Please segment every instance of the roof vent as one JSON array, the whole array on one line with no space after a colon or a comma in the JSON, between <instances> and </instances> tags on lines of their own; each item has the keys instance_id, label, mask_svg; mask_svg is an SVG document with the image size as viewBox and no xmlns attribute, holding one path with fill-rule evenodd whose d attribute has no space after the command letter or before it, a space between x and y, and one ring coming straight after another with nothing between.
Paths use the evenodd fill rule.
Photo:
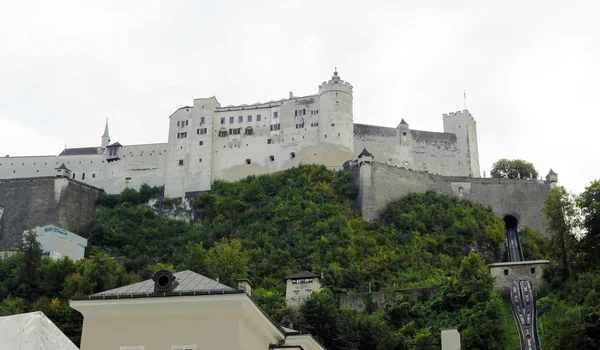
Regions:
<instances>
[{"instance_id":1,"label":"roof vent","mask_svg":"<svg viewBox=\"0 0 600 350\"><path fill-rule=\"evenodd\" d=\"M154 293L163 292L170 292L174 290L179 284L174 275L170 271L166 270L161 270L154 274L153 278L154 284Z\"/></svg>"}]
</instances>

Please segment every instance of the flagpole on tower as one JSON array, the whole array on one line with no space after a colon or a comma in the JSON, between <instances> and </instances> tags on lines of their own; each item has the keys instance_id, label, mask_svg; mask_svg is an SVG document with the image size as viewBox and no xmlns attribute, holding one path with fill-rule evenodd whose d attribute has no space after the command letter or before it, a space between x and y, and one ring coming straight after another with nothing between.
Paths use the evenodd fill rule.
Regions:
<instances>
[{"instance_id":1,"label":"flagpole on tower","mask_svg":"<svg viewBox=\"0 0 600 350\"><path fill-rule=\"evenodd\" d=\"M467 109L467 105L466 101L467 99L465 90L463 88L464 103L464 107L465 111Z\"/></svg>"}]
</instances>

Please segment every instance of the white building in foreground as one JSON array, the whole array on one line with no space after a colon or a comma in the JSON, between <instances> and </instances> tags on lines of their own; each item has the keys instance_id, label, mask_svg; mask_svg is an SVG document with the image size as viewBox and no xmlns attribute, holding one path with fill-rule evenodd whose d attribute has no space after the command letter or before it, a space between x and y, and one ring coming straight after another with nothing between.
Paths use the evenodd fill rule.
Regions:
<instances>
[{"instance_id":1,"label":"white building in foreground","mask_svg":"<svg viewBox=\"0 0 600 350\"><path fill-rule=\"evenodd\" d=\"M311 335L280 327L273 323L251 299L251 289L247 283L240 283L238 289L234 289L199 274L187 270L173 274L168 271L159 271L149 280L87 296L73 298L70 304L72 308L82 313L84 318L81 345L81 350L102 350L109 349L132 350L195 350L208 349L231 350L262 350L277 349L300 350L325 350Z\"/></svg>"},{"instance_id":2,"label":"white building in foreground","mask_svg":"<svg viewBox=\"0 0 600 350\"><path fill-rule=\"evenodd\" d=\"M82 259L84 256L87 245L87 239L65 229L51 225L47 225L42 227L37 227L31 230L23 232L24 234L30 231L35 232L37 240L42 246L43 252L51 258L60 258L64 256L68 256L75 261Z\"/></svg>"}]
</instances>

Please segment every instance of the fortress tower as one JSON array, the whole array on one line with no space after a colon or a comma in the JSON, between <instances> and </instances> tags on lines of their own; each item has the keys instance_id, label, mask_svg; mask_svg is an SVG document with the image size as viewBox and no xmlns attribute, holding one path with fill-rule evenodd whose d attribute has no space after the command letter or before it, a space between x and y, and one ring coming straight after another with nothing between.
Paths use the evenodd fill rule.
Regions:
<instances>
[{"instance_id":1,"label":"fortress tower","mask_svg":"<svg viewBox=\"0 0 600 350\"><path fill-rule=\"evenodd\" d=\"M456 134L458 151L459 153L459 161L467 166L469 173L465 174L458 174L464 176L481 177L480 172L477 137L476 122L468 110L466 110L443 114L444 132Z\"/></svg>"},{"instance_id":2,"label":"fortress tower","mask_svg":"<svg viewBox=\"0 0 600 350\"><path fill-rule=\"evenodd\" d=\"M320 127L319 144L324 145L335 145L335 149L336 153L330 154L326 162L338 165L354 156L354 141L353 100L353 86L349 83L341 80L336 68L332 77L328 82L323 82L319 87L319 99Z\"/></svg>"}]
</instances>

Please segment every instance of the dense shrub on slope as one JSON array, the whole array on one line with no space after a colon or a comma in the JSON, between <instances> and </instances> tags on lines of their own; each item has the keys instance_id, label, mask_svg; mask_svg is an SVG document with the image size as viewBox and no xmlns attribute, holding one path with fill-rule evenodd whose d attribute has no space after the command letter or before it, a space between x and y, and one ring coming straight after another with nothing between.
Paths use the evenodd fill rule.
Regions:
<instances>
[{"instance_id":1,"label":"dense shrub on slope","mask_svg":"<svg viewBox=\"0 0 600 350\"><path fill-rule=\"evenodd\" d=\"M8 276L6 283L0 283L0 296L20 297L25 299L7 299L5 310L49 308L51 304L65 305L68 298L76 294L85 294L148 278L158 269L190 269L233 285L236 278L249 277L254 281L256 299L276 321L293 322L303 329L312 330L334 349L370 349L435 348L439 342L438 327L460 325L465 328L466 350L491 341L501 344L497 334L491 334L483 329L487 322L498 322L497 301L483 263L495 261L503 241L502 221L480 205L431 192L411 195L391 205L380 222L365 223L355 203L357 192L348 173L331 171L322 166L301 166L280 173L249 177L237 182L215 181L211 193L197 198L194 207L202 222L171 219L144 205L149 199L158 197L162 189L145 186L141 191L128 190L120 195L103 196L94 221L83 235L89 238L90 258L77 263L67 263L66 275L57 275L46 260L41 262L39 280L10 277L15 265L28 259L24 257L7 261L0 273ZM429 299L419 299L401 294L383 310L371 310L366 316L338 308L336 297L348 291L366 292L370 286L375 291L438 286L439 292ZM304 269L323 274L326 291L319 293L299 313L285 307L284 277ZM53 319L75 338L78 334L76 318L67 306L64 312L55 305L56 315ZM29 283L48 285L49 277L54 279L40 300L30 292ZM311 329L314 325L330 323L332 327ZM461 262L466 259L466 273L460 273ZM59 315L68 315L69 322L62 324ZM102 271L117 271L111 275Z\"/></svg>"}]
</instances>

